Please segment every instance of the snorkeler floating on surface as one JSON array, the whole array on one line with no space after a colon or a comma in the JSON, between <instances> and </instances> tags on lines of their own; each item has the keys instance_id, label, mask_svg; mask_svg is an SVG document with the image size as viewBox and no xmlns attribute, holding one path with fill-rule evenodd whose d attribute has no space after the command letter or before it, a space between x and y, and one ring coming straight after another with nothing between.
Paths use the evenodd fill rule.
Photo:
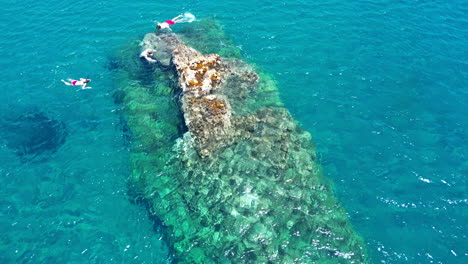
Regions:
<instances>
[{"instance_id":1,"label":"snorkeler floating on surface","mask_svg":"<svg viewBox=\"0 0 468 264\"><path fill-rule=\"evenodd\" d=\"M163 29L167 29L171 30L170 25L173 25L177 23L190 23L194 21L195 20L195 16L193 14L189 13L185 13L183 14L178 16L170 20L166 20L165 22L159 23L157 25L157 30Z\"/></svg>"},{"instance_id":2,"label":"snorkeler floating on surface","mask_svg":"<svg viewBox=\"0 0 468 264\"><path fill-rule=\"evenodd\" d=\"M70 82L66 82L66 81L62 79L61 81L65 84L69 86L82 86L81 89L90 89L93 87L86 87L86 85L92 80L88 79L80 78L80 80L66 79Z\"/></svg>"},{"instance_id":3,"label":"snorkeler floating on surface","mask_svg":"<svg viewBox=\"0 0 468 264\"><path fill-rule=\"evenodd\" d=\"M153 63L157 62L156 60L152 58L153 52L156 50L151 49L147 49L145 50L140 54L140 58L143 59L144 59L149 62Z\"/></svg>"}]
</instances>

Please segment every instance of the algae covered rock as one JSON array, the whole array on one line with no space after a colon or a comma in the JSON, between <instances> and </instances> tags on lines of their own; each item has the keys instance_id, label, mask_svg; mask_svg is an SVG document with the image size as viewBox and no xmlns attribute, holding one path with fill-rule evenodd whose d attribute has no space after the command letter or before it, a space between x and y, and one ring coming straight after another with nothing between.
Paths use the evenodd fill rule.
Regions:
<instances>
[{"instance_id":1,"label":"algae covered rock","mask_svg":"<svg viewBox=\"0 0 468 264\"><path fill-rule=\"evenodd\" d=\"M314 146L309 133L300 128L280 101L274 81L264 73L256 73L254 68L238 58L225 58L216 54L205 55L175 39L176 35L169 33L170 37L152 37L146 44L155 47L169 47L160 58L169 56L174 71L159 72L163 76L174 81L174 94L180 93L178 109L173 111L181 111L187 130L183 135L172 141L164 137L164 155L157 149L145 148L144 156L136 146L131 151L140 153L134 161L132 177L138 192L147 200L151 213L164 224L165 239L172 247L175 260L180 263L368 263L366 249L362 239L353 229L345 212L333 195L329 182L322 176L320 165L316 163ZM129 130L143 135L133 137L150 138L141 129L133 128L129 125ZM190 39L190 31L184 30L184 40ZM127 112L128 119L137 111ZM163 129L159 133L167 133L171 129ZM206 33L217 29L205 28ZM200 39L198 30L194 36Z\"/></svg>"},{"instance_id":2,"label":"algae covered rock","mask_svg":"<svg viewBox=\"0 0 468 264\"><path fill-rule=\"evenodd\" d=\"M184 93L188 93L198 97L204 95L210 94L211 91L216 88L221 81L221 77L220 70L222 65L220 56L216 54L203 55L192 48L188 47L181 43L173 52L173 64L175 65L179 78L179 84Z\"/></svg>"},{"instance_id":3,"label":"algae covered rock","mask_svg":"<svg viewBox=\"0 0 468 264\"><path fill-rule=\"evenodd\" d=\"M233 133L230 120L231 112L229 104L227 100L221 96L213 93L213 92L222 81L223 64L219 55L215 54L203 55L192 48L188 47L181 43L173 52L173 58L172 62L176 69L179 78L179 86L183 92L181 101L186 124L197 143L197 148L202 156L210 156L213 151L224 146L229 143Z\"/></svg>"}]
</instances>

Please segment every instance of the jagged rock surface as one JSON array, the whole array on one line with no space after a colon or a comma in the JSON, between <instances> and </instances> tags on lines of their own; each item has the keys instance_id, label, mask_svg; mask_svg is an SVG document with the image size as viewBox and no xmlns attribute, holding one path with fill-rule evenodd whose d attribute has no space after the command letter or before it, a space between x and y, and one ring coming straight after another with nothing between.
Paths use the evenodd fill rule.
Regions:
<instances>
[{"instance_id":1,"label":"jagged rock surface","mask_svg":"<svg viewBox=\"0 0 468 264\"><path fill-rule=\"evenodd\" d=\"M222 74L225 67L219 55L215 54L203 55L192 48L188 47L181 43L173 52L173 62L179 77L179 85L183 92L181 101L186 124L190 132L197 143L197 148L201 156L210 156L212 152L227 145L231 142L233 131L231 125L231 110L228 101L222 96L213 93L222 81Z\"/></svg>"}]
</instances>

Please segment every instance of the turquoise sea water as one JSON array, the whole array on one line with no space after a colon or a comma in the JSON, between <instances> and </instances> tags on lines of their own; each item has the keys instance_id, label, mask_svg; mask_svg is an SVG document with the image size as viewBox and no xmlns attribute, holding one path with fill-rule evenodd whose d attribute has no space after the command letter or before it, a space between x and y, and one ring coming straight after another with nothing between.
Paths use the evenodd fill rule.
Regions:
<instances>
[{"instance_id":1,"label":"turquoise sea water","mask_svg":"<svg viewBox=\"0 0 468 264\"><path fill-rule=\"evenodd\" d=\"M1 175L0 262L5 263L169 263L170 257L157 223L148 218L147 209L126 194L126 181L129 173L128 148L117 105L113 101L112 73L108 69L109 57L153 29L153 20L166 20L184 11L190 11L200 18L215 17L225 26L225 31L242 50L244 56L275 76L284 102L295 118L313 135L326 176L334 183L336 194L346 209L356 229L365 239L375 263L467 263L467 181L468 163L466 157L467 108L468 46L468 4L460 1L426 3L413 1L390 2L360 1L345 3L333 1L310 2L306 1L271 2L263 1L173 1L169 3L112 1L92 3L85 1L50 1L46 3L28 0L20 2L1 1L3 30L0 34L2 77L4 85L0 97ZM93 78L92 90L81 91L61 84L60 79L85 77ZM42 138L42 146L29 139Z\"/></svg>"}]
</instances>

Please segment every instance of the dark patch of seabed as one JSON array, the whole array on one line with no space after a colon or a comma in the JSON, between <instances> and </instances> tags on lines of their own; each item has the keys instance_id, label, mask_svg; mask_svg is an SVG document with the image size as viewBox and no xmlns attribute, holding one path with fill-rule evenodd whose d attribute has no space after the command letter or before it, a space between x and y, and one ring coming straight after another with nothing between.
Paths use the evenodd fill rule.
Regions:
<instances>
[{"instance_id":1,"label":"dark patch of seabed","mask_svg":"<svg viewBox=\"0 0 468 264\"><path fill-rule=\"evenodd\" d=\"M45 159L51 154L56 152L64 143L68 133L65 124L61 121L56 120L49 118L44 112L31 112L29 111L6 118L0 123L2 133L2 137L7 147L13 151L23 161L40 160Z\"/></svg>"}]
</instances>

